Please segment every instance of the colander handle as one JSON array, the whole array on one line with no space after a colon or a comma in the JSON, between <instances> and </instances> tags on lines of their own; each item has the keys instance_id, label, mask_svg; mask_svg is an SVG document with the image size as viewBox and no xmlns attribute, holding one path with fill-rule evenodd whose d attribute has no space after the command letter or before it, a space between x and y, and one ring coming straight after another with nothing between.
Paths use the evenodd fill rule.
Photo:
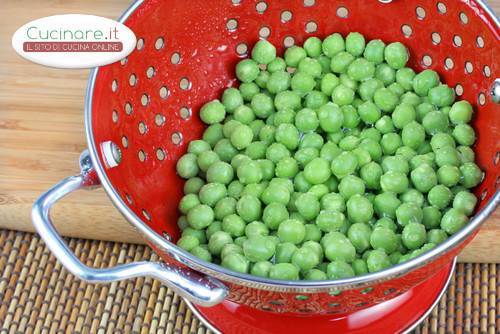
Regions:
<instances>
[{"instance_id":1,"label":"colander handle","mask_svg":"<svg viewBox=\"0 0 500 334\"><path fill-rule=\"evenodd\" d=\"M196 304L204 306L212 306L223 301L228 293L227 288L220 282L214 279L203 276L193 270L181 268L177 266L161 263L143 261L131 263L103 269L92 268L85 265L75 256L55 229L50 217L50 209L57 201L72 192L82 188L100 184L94 172L88 155L82 154L80 161L82 171L80 175L68 177L57 184L40 196L34 204L32 210L32 221L39 234L51 251L67 270L81 279L91 282L110 282L145 276L157 279L183 297Z\"/></svg>"}]
</instances>

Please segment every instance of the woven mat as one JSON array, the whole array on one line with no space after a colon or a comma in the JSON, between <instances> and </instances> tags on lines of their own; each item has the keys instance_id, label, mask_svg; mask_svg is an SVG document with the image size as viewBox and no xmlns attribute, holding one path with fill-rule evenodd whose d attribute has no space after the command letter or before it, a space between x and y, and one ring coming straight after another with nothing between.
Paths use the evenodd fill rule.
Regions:
<instances>
[{"instance_id":1,"label":"woven mat","mask_svg":"<svg viewBox=\"0 0 500 334\"><path fill-rule=\"evenodd\" d=\"M109 284L87 284L67 273L50 253L39 238L33 234L0 230L0 270L2 274L0 280L0 334L13 333L167 333L197 334L209 333L178 296L153 279L139 279ZM459 264L447 293L430 315L414 333L496 334L500 326L500 265L488 264ZM88 266L106 267L121 263L146 259L157 260L157 256L146 246L75 239L68 239L70 247Z\"/></svg>"}]
</instances>

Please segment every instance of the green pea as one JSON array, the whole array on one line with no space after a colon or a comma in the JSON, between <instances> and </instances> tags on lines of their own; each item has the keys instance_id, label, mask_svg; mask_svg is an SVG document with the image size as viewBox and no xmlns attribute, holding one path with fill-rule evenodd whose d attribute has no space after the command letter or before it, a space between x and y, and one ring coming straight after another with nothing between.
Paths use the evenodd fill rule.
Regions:
<instances>
[{"instance_id":1,"label":"green pea","mask_svg":"<svg viewBox=\"0 0 500 334\"><path fill-rule=\"evenodd\" d=\"M260 160L264 158L268 147L267 143L263 141L254 141L247 146L245 150L245 154L249 159L254 160ZM236 167L232 164L233 168L235 168ZM237 165L236 168L237 170Z\"/></svg>"},{"instance_id":2,"label":"green pea","mask_svg":"<svg viewBox=\"0 0 500 334\"><path fill-rule=\"evenodd\" d=\"M192 236L198 239L200 244L205 244L207 241L207 237L205 231L204 231L200 229L195 229L190 227L186 227L182 232L182 237L191 236Z\"/></svg>"},{"instance_id":3,"label":"green pea","mask_svg":"<svg viewBox=\"0 0 500 334\"><path fill-rule=\"evenodd\" d=\"M406 64L409 58L408 50L406 48L402 43L398 42L394 42L386 46L384 53L384 57L386 61L392 68L396 69L400 69L406 66Z\"/></svg>"},{"instance_id":4,"label":"green pea","mask_svg":"<svg viewBox=\"0 0 500 334\"><path fill-rule=\"evenodd\" d=\"M437 207L431 206L427 206L422 209L423 217L422 222L427 229L429 229L439 227L441 220L442 217L441 212Z\"/></svg>"},{"instance_id":5,"label":"green pea","mask_svg":"<svg viewBox=\"0 0 500 334\"><path fill-rule=\"evenodd\" d=\"M323 232L327 232L338 231L341 227L345 225L346 221L345 222L345 217L342 213L335 211L330 211L322 210L318 215L315 222L317 227Z\"/></svg>"},{"instance_id":6,"label":"green pea","mask_svg":"<svg viewBox=\"0 0 500 334\"><path fill-rule=\"evenodd\" d=\"M413 92L409 91L400 96L400 103L403 104L408 104L414 106L412 107L417 107L418 105L422 103L422 99L416 94Z\"/></svg>"},{"instance_id":7,"label":"green pea","mask_svg":"<svg viewBox=\"0 0 500 334\"><path fill-rule=\"evenodd\" d=\"M238 246L242 247L244 241L248 239L246 236L242 236L234 239L234 244L238 245Z\"/></svg>"},{"instance_id":8,"label":"green pea","mask_svg":"<svg viewBox=\"0 0 500 334\"><path fill-rule=\"evenodd\" d=\"M251 222L257 220L261 217L262 210L261 206L261 202L254 196L248 195L244 195L238 200L236 209L238 214L243 220L247 222Z\"/></svg>"},{"instance_id":9,"label":"green pea","mask_svg":"<svg viewBox=\"0 0 500 334\"><path fill-rule=\"evenodd\" d=\"M350 221L357 223L365 223L369 221L373 217L374 209L372 203L365 197L361 195L357 194L349 198L346 205L347 209L347 214Z\"/></svg>"},{"instance_id":10,"label":"green pea","mask_svg":"<svg viewBox=\"0 0 500 334\"><path fill-rule=\"evenodd\" d=\"M450 120L453 124L465 124L469 122L472 118L472 114L473 112L472 107L470 103L466 101L459 101L455 103L454 103L451 108L449 112L449 116Z\"/></svg>"},{"instance_id":11,"label":"green pea","mask_svg":"<svg viewBox=\"0 0 500 334\"><path fill-rule=\"evenodd\" d=\"M375 71L375 78L381 81L385 86L389 86L396 81L396 72L393 68L388 65L384 63L381 64L377 65Z\"/></svg>"},{"instance_id":12,"label":"green pea","mask_svg":"<svg viewBox=\"0 0 500 334\"><path fill-rule=\"evenodd\" d=\"M376 227L371 234L370 239L370 243L373 249L382 249L387 253L385 254L390 254L396 251L398 247L398 243L396 235L394 231L388 228L384 227Z\"/></svg>"},{"instance_id":13,"label":"green pea","mask_svg":"<svg viewBox=\"0 0 500 334\"><path fill-rule=\"evenodd\" d=\"M338 186L339 193L346 199L348 199L357 194L362 196L365 192L365 184L362 179L356 176L352 175L348 175L341 180Z\"/></svg>"},{"instance_id":14,"label":"green pea","mask_svg":"<svg viewBox=\"0 0 500 334\"><path fill-rule=\"evenodd\" d=\"M253 183L259 183L262 179L262 170L261 170L258 162L250 160L242 162L239 167L238 165L237 171L237 175L240 182L245 185Z\"/></svg>"},{"instance_id":15,"label":"green pea","mask_svg":"<svg viewBox=\"0 0 500 334\"><path fill-rule=\"evenodd\" d=\"M272 240L265 236L260 236L256 235L248 238L243 244L243 250L245 257L249 260L253 262L264 261L269 260L274 254L276 245Z\"/></svg>"},{"instance_id":16,"label":"green pea","mask_svg":"<svg viewBox=\"0 0 500 334\"><path fill-rule=\"evenodd\" d=\"M349 227L347 234L348 237L358 253L362 253L363 252L370 247L370 238L372 231L369 225L362 223L355 223Z\"/></svg>"},{"instance_id":17,"label":"green pea","mask_svg":"<svg viewBox=\"0 0 500 334\"><path fill-rule=\"evenodd\" d=\"M271 97L263 93L258 93L253 96L251 102L251 107L253 111L257 117L262 118L269 117L274 110L274 105L273 101Z\"/></svg>"},{"instance_id":18,"label":"green pea","mask_svg":"<svg viewBox=\"0 0 500 334\"><path fill-rule=\"evenodd\" d=\"M282 159L290 156L290 151L283 144L279 143L272 143L267 149L266 154L266 158L270 160L275 163L276 163Z\"/></svg>"},{"instance_id":19,"label":"green pea","mask_svg":"<svg viewBox=\"0 0 500 334\"><path fill-rule=\"evenodd\" d=\"M187 251L191 251L191 250L199 245L199 239L196 238L196 237L189 235L181 237L177 242L177 245L181 248Z\"/></svg>"},{"instance_id":20,"label":"green pea","mask_svg":"<svg viewBox=\"0 0 500 334\"><path fill-rule=\"evenodd\" d=\"M321 149L320 153L320 157L325 160L331 163L332 160L342 152L335 143L331 142L326 142Z\"/></svg>"},{"instance_id":21,"label":"green pea","mask_svg":"<svg viewBox=\"0 0 500 334\"><path fill-rule=\"evenodd\" d=\"M250 238L253 236L268 236L269 234L269 230L266 225L261 222L258 221L254 221L246 225L245 229L245 233L246 237Z\"/></svg>"},{"instance_id":22,"label":"green pea","mask_svg":"<svg viewBox=\"0 0 500 334\"><path fill-rule=\"evenodd\" d=\"M260 141L262 141L268 145L275 141L275 136L276 128L272 125L266 124L260 129L259 136Z\"/></svg>"},{"instance_id":23,"label":"green pea","mask_svg":"<svg viewBox=\"0 0 500 334\"><path fill-rule=\"evenodd\" d=\"M387 268L391 266L392 264L389 257L385 252L383 249L377 249L370 252L366 260L367 266L370 273L380 271Z\"/></svg>"},{"instance_id":24,"label":"green pea","mask_svg":"<svg viewBox=\"0 0 500 334\"><path fill-rule=\"evenodd\" d=\"M416 120L416 114L415 110L413 106L408 104L399 104L395 109L392 115L392 120L395 127L399 129L403 129L406 125Z\"/></svg>"},{"instance_id":25,"label":"green pea","mask_svg":"<svg viewBox=\"0 0 500 334\"><path fill-rule=\"evenodd\" d=\"M429 102L438 107L451 106L455 99L455 91L451 88L446 85L441 84L437 86L430 89L428 93Z\"/></svg>"},{"instance_id":26,"label":"green pea","mask_svg":"<svg viewBox=\"0 0 500 334\"><path fill-rule=\"evenodd\" d=\"M321 209L324 210L331 211L344 212L346 209L345 201L344 199L340 194L336 193L331 193L324 195L321 199Z\"/></svg>"},{"instance_id":27,"label":"green pea","mask_svg":"<svg viewBox=\"0 0 500 334\"><path fill-rule=\"evenodd\" d=\"M392 171L407 174L409 173L409 165L406 159L401 159L401 157L395 156L387 156L383 158L381 165L384 172Z\"/></svg>"},{"instance_id":28,"label":"green pea","mask_svg":"<svg viewBox=\"0 0 500 334\"><path fill-rule=\"evenodd\" d=\"M384 57L385 43L379 39L375 40L372 40L367 43L363 54L364 58L373 63L378 64L382 63L384 61Z\"/></svg>"},{"instance_id":29,"label":"green pea","mask_svg":"<svg viewBox=\"0 0 500 334\"><path fill-rule=\"evenodd\" d=\"M221 227L222 231L226 232L233 237L239 237L243 235L244 235L246 224L243 220L242 218L235 214L229 214L228 216L224 217L222 223Z\"/></svg>"},{"instance_id":30,"label":"green pea","mask_svg":"<svg viewBox=\"0 0 500 334\"><path fill-rule=\"evenodd\" d=\"M324 143L324 141L323 137L319 134L315 132L308 132L310 133L303 134L301 140L299 144L299 148L315 148L319 151L322 147Z\"/></svg>"},{"instance_id":31,"label":"green pea","mask_svg":"<svg viewBox=\"0 0 500 334\"><path fill-rule=\"evenodd\" d=\"M377 163L372 161L368 163L361 167L360 172L360 176L366 185L367 188L372 189L379 189L380 187L380 178L383 174L382 167L378 164Z\"/></svg>"},{"instance_id":32,"label":"green pea","mask_svg":"<svg viewBox=\"0 0 500 334\"><path fill-rule=\"evenodd\" d=\"M351 105L345 105L341 107L341 108L344 118L344 122L343 124L344 128L353 129L357 127L361 121L356 109Z\"/></svg>"},{"instance_id":33,"label":"green pea","mask_svg":"<svg viewBox=\"0 0 500 334\"><path fill-rule=\"evenodd\" d=\"M322 40L317 37L311 37L307 38L303 45L304 48L306 52L309 57L319 57L322 52Z\"/></svg>"},{"instance_id":34,"label":"green pea","mask_svg":"<svg viewBox=\"0 0 500 334\"><path fill-rule=\"evenodd\" d=\"M408 91L413 89L413 81L416 75L412 68L405 67L400 69L396 72L396 82L400 84L404 90Z\"/></svg>"},{"instance_id":35,"label":"green pea","mask_svg":"<svg viewBox=\"0 0 500 334\"><path fill-rule=\"evenodd\" d=\"M452 133L454 137L458 144L466 146L470 146L473 145L476 139L475 132L473 128L470 125L466 124L458 124L454 129Z\"/></svg>"},{"instance_id":36,"label":"green pea","mask_svg":"<svg viewBox=\"0 0 500 334\"><path fill-rule=\"evenodd\" d=\"M289 193L293 192L294 188L293 182L289 179L279 178L274 178L270 181L269 185L278 186L285 188Z\"/></svg>"},{"instance_id":37,"label":"green pea","mask_svg":"<svg viewBox=\"0 0 500 334\"><path fill-rule=\"evenodd\" d=\"M459 155L459 157L462 163L473 162L475 161L475 154L473 150L470 147L466 146L460 146L456 148Z\"/></svg>"},{"instance_id":38,"label":"green pea","mask_svg":"<svg viewBox=\"0 0 500 334\"><path fill-rule=\"evenodd\" d=\"M339 279L351 277L355 275L354 271L351 265L348 263L344 261L340 260L335 260L328 264L327 271L327 275L329 279Z\"/></svg>"},{"instance_id":39,"label":"green pea","mask_svg":"<svg viewBox=\"0 0 500 334\"><path fill-rule=\"evenodd\" d=\"M467 217L462 211L455 208L449 208L443 216L440 224L441 228L445 231L450 235L454 234L464 226L468 221Z\"/></svg>"},{"instance_id":40,"label":"green pea","mask_svg":"<svg viewBox=\"0 0 500 334\"><path fill-rule=\"evenodd\" d=\"M197 162L197 157L195 154L191 153L186 153L188 154L183 155L177 162L176 168L177 172L182 178L187 179L194 177L197 175L199 170Z\"/></svg>"},{"instance_id":41,"label":"green pea","mask_svg":"<svg viewBox=\"0 0 500 334\"><path fill-rule=\"evenodd\" d=\"M316 112L313 110L308 108L304 108L297 112L296 116L295 117L295 127L302 132L307 132L314 131L319 125L319 120L318 120Z\"/></svg>"},{"instance_id":42,"label":"green pea","mask_svg":"<svg viewBox=\"0 0 500 334\"><path fill-rule=\"evenodd\" d=\"M352 267L354 271L355 275L360 276L368 273L368 268L366 262L362 259L355 259L352 264Z\"/></svg>"},{"instance_id":43,"label":"green pea","mask_svg":"<svg viewBox=\"0 0 500 334\"><path fill-rule=\"evenodd\" d=\"M229 244L225 244L222 249L220 254L220 258L222 259L230 254L235 253L237 253L243 255L243 251L242 247L236 244L232 243L227 243Z\"/></svg>"},{"instance_id":44,"label":"green pea","mask_svg":"<svg viewBox=\"0 0 500 334\"><path fill-rule=\"evenodd\" d=\"M256 95L260 90L258 86L253 82L242 82L240 85L239 90L242 97L244 101L251 101L254 95Z\"/></svg>"},{"instance_id":45,"label":"green pea","mask_svg":"<svg viewBox=\"0 0 500 334\"><path fill-rule=\"evenodd\" d=\"M214 148L214 152L219 156L220 160L224 161L225 162L230 162L233 157L237 154L238 154L238 150L233 146L229 140L224 138L220 140L215 144Z\"/></svg>"},{"instance_id":46,"label":"green pea","mask_svg":"<svg viewBox=\"0 0 500 334\"><path fill-rule=\"evenodd\" d=\"M277 110L289 109L296 110L301 107L301 98L299 94L295 92L286 90L288 91L286 91L280 92L276 94L274 101L275 106Z\"/></svg>"},{"instance_id":47,"label":"green pea","mask_svg":"<svg viewBox=\"0 0 500 334\"><path fill-rule=\"evenodd\" d=\"M274 203L280 203L286 206L290 200L290 191L285 186L278 184L274 183L270 183L266 189L263 192L261 196L262 201L267 205Z\"/></svg>"},{"instance_id":48,"label":"green pea","mask_svg":"<svg viewBox=\"0 0 500 334\"><path fill-rule=\"evenodd\" d=\"M358 81L363 81L373 77L375 73L375 64L363 58L358 58L349 64L347 71L348 76L353 80Z\"/></svg>"},{"instance_id":49,"label":"green pea","mask_svg":"<svg viewBox=\"0 0 500 334\"><path fill-rule=\"evenodd\" d=\"M379 108L374 103L370 101L367 101L360 105L358 109L358 113L362 121L367 124L373 124L379 120L381 116L381 112Z\"/></svg>"},{"instance_id":50,"label":"green pea","mask_svg":"<svg viewBox=\"0 0 500 334\"><path fill-rule=\"evenodd\" d=\"M254 134L254 138L259 138L260 133L265 124L262 120L258 119L257 119L253 121L249 124L249 125L252 130Z\"/></svg>"},{"instance_id":51,"label":"green pea","mask_svg":"<svg viewBox=\"0 0 500 334\"><path fill-rule=\"evenodd\" d=\"M214 207L219 200L226 196L227 192L226 188L223 184L219 183L208 183L200 189L199 195L199 199L201 203Z\"/></svg>"},{"instance_id":52,"label":"green pea","mask_svg":"<svg viewBox=\"0 0 500 334\"><path fill-rule=\"evenodd\" d=\"M367 151L370 155L372 160L376 161L380 160L380 159L382 155L382 149L381 145L377 142L371 139L367 138L367 139L362 140L360 144L359 143L359 148L361 148Z\"/></svg>"},{"instance_id":53,"label":"green pea","mask_svg":"<svg viewBox=\"0 0 500 334\"><path fill-rule=\"evenodd\" d=\"M398 96L402 96L405 92L404 88L399 84L399 83L395 82L388 86L389 91L390 90Z\"/></svg>"},{"instance_id":54,"label":"green pea","mask_svg":"<svg viewBox=\"0 0 500 334\"><path fill-rule=\"evenodd\" d=\"M190 250L190 253L199 258L207 262L211 262L212 260L212 256L208 250L200 246L197 246Z\"/></svg>"},{"instance_id":55,"label":"green pea","mask_svg":"<svg viewBox=\"0 0 500 334\"><path fill-rule=\"evenodd\" d=\"M265 40L259 40L254 46L252 50L252 57L257 63L262 64L268 64L273 61L276 57L276 49L274 45L269 42Z\"/></svg>"},{"instance_id":56,"label":"green pea","mask_svg":"<svg viewBox=\"0 0 500 334\"><path fill-rule=\"evenodd\" d=\"M404 246L411 250L419 248L425 243L427 239L427 235L426 230L424 225L419 223L409 222L404 228L402 234L402 241Z\"/></svg>"},{"instance_id":57,"label":"green pea","mask_svg":"<svg viewBox=\"0 0 500 334\"><path fill-rule=\"evenodd\" d=\"M286 70L286 64L284 59L280 57L276 57L275 59L268 64L267 65L267 70L271 73L273 73L277 71L282 71Z\"/></svg>"},{"instance_id":58,"label":"green pea","mask_svg":"<svg viewBox=\"0 0 500 334\"><path fill-rule=\"evenodd\" d=\"M291 81L290 85L293 91L294 91L301 96L305 95L306 93L311 92L314 88L316 84L314 77L306 73L302 72L296 72L291 79Z\"/></svg>"},{"instance_id":59,"label":"green pea","mask_svg":"<svg viewBox=\"0 0 500 334\"><path fill-rule=\"evenodd\" d=\"M411 172L410 176L414 187L421 192L427 192L433 187L437 184L437 177L432 167L427 164L421 164Z\"/></svg>"},{"instance_id":60,"label":"green pea","mask_svg":"<svg viewBox=\"0 0 500 334\"><path fill-rule=\"evenodd\" d=\"M291 67L297 67L301 60L305 58L307 55L306 51L302 48L297 46L292 46L287 49L284 54L284 58L287 65Z\"/></svg>"},{"instance_id":61,"label":"green pea","mask_svg":"<svg viewBox=\"0 0 500 334\"><path fill-rule=\"evenodd\" d=\"M406 226L410 223L421 223L423 219L423 213L421 208L415 204L411 202L407 203L403 203L397 208L396 213L397 222L402 226Z\"/></svg>"},{"instance_id":62,"label":"green pea","mask_svg":"<svg viewBox=\"0 0 500 334\"><path fill-rule=\"evenodd\" d=\"M241 105L235 109L233 115L234 115L234 119L239 122L247 125L251 123L251 122L255 120L255 114L254 114L252 109L249 107L245 105ZM253 130L252 132L252 138L253 136Z\"/></svg>"},{"instance_id":63,"label":"green pea","mask_svg":"<svg viewBox=\"0 0 500 334\"><path fill-rule=\"evenodd\" d=\"M382 227L388 229L392 230L393 232L397 232L398 228L398 227L394 221L390 218L388 217L385 217L378 219L374 226L374 228Z\"/></svg>"},{"instance_id":64,"label":"green pea","mask_svg":"<svg viewBox=\"0 0 500 334\"><path fill-rule=\"evenodd\" d=\"M184 188L183 189L185 194L197 194L201 188L205 183L202 178L196 177L192 177L187 180L184 184Z\"/></svg>"},{"instance_id":65,"label":"green pea","mask_svg":"<svg viewBox=\"0 0 500 334\"><path fill-rule=\"evenodd\" d=\"M477 199L475 195L469 192L464 190L465 191L461 191L456 194L453 200L453 208L462 211L465 215L470 216L474 211L474 209L477 203Z\"/></svg>"},{"instance_id":66,"label":"green pea","mask_svg":"<svg viewBox=\"0 0 500 334\"><path fill-rule=\"evenodd\" d=\"M200 204L199 197L195 194L187 194L180 200L179 205L179 211L184 214L187 214L188 211L199 204Z\"/></svg>"},{"instance_id":67,"label":"green pea","mask_svg":"<svg viewBox=\"0 0 500 334\"><path fill-rule=\"evenodd\" d=\"M372 78L365 81L361 82L358 88L358 94L360 95L361 99L365 101L369 101L373 100L373 97L377 89L381 88L385 85L378 79Z\"/></svg>"},{"instance_id":68,"label":"green pea","mask_svg":"<svg viewBox=\"0 0 500 334\"><path fill-rule=\"evenodd\" d=\"M339 232L330 232L324 236L322 240L322 244L326 258L331 261L339 260L344 261L350 263L354 260L356 254L356 250L349 239L343 234Z\"/></svg>"},{"instance_id":69,"label":"green pea","mask_svg":"<svg viewBox=\"0 0 500 334\"><path fill-rule=\"evenodd\" d=\"M347 69L351 63L355 60L355 57L351 55L351 54L347 52L342 51L332 57L331 61L330 66L331 71L338 74L345 73L347 72Z\"/></svg>"},{"instance_id":70,"label":"green pea","mask_svg":"<svg viewBox=\"0 0 500 334\"><path fill-rule=\"evenodd\" d=\"M320 204L317 198L313 194L309 193L304 193L299 196L295 202L295 206L296 206L299 213L307 220L313 220L318 214L320 210Z\"/></svg>"},{"instance_id":71,"label":"green pea","mask_svg":"<svg viewBox=\"0 0 500 334\"><path fill-rule=\"evenodd\" d=\"M232 253L225 256L222 260L221 265L224 267L234 271L244 273L248 273L250 264L248 260L242 254L236 253Z\"/></svg>"},{"instance_id":72,"label":"green pea","mask_svg":"<svg viewBox=\"0 0 500 334\"><path fill-rule=\"evenodd\" d=\"M215 162L220 161L219 156L214 151L208 150L210 151L205 151L198 154L197 161L198 166L201 171L206 172Z\"/></svg>"},{"instance_id":73,"label":"green pea","mask_svg":"<svg viewBox=\"0 0 500 334\"><path fill-rule=\"evenodd\" d=\"M420 96L427 96L430 89L436 87L439 83L439 75L435 71L431 70L424 70L416 75L413 80L413 91Z\"/></svg>"},{"instance_id":74,"label":"green pea","mask_svg":"<svg viewBox=\"0 0 500 334\"><path fill-rule=\"evenodd\" d=\"M254 60L250 59L246 59L241 61L236 65L236 75L239 80L244 83L248 83L254 81L257 77L260 71L258 65Z\"/></svg>"},{"instance_id":75,"label":"green pea","mask_svg":"<svg viewBox=\"0 0 500 334\"><path fill-rule=\"evenodd\" d=\"M209 226L214 219L214 214L213 209L209 206L204 204L200 204L190 209L187 215L187 220L189 224L192 228L200 230Z\"/></svg>"},{"instance_id":76,"label":"green pea","mask_svg":"<svg viewBox=\"0 0 500 334\"><path fill-rule=\"evenodd\" d=\"M279 111L275 114L274 125L274 126L278 127L283 124L293 124L295 119L295 113L293 110L289 109L284 109Z\"/></svg>"},{"instance_id":77,"label":"green pea","mask_svg":"<svg viewBox=\"0 0 500 334\"><path fill-rule=\"evenodd\" d=\"M217 231L210 237L208 245L208 249L212 255L220 255L221 252L224 246L227 244L233 243L233 240L229 233L222 231Z\"/></svg>"},{"instance_id":78,"label":"green pea","mask_svg":"<svg viewBox=\"0 0 500 334\"><path fill-rule=\"evenodd\" d=\"M436 107L429 103L426 102L418 104L415 108L416 108L417 121L420 122L422 122L424 117L430 112L436 110Z\"/></svg>"},{"instance_id":79,"label":"green pea","mask_svg":"<svg viewBox=\"0 0 500 334\"><path fill-rule=\"evenodd\" d=\"M313 78L317 78L321 77L322 69L321 65L317 59L307 57L303 59L299 62L298 68L298 72L301 72L309 75L313 77Z\"/></svg>"},{"instance_id":80,"label":"green pea","mask_svg":"<svg viewBox=\"0 0 500 334\"><path fill-rule=\"evenodd\" d=\"M270 270L273 265L271 262L267 261L259 261L254 264L251 268L250 273L255 276L264 277L268 277L269 275Z\"/></svg>"},{"instance_id":81,"label":"green pea","mask_svg":"<svg viewBox=\"0 0 500 334\"><path fill-rule=\"evenodd\" d=\"M408 179L406 175L400 172L389 171L382 175L380 179L380 184L383 191L388 192L393 192L397 194L404 192L408 188L409 184Z\"/></svg>"},{"instance_id":82,"label":"green pea","mask_svg":"<svg viewBox=\"0 0 500 334\"><path fill-rule=\"evenodd\" d=\"M473 162L467 162L461 165L460 167L460 171L462 175L461 183L464 187L468 188L472 188L478 185L481 181L483 177L483 173L479 167Z\"/></svg>"},{"instance_id":83,"label":"green pea","mask_svg":"<svg viewBox=\"0 0 500 334\"><path fill-rule=\"evenodd\" d=\"M334 56L340 52L345 50L345 43L343 38L340 34L336 33L335 33L331 35L330 35L323 40L322 46L322 50L325 55L329 57L333 57Z\"/></svg>"},{"instance_id":84,"label":"green pea","mask_svg":"<svg viewBox=\"0 0 500 334\"><path fill-rule=\"evenodd\" d=\"M425 200L423 194L418 191L419 190L413 189L409 189L403 193L400 197L402 202L407 203L411 202L421 207L423 206Z\"/></svg>"},{"instance_id":85,"label":"green pea","mask_svg":"<svg viewBox=\"0 0 500 334\"><path fill-rule=\"evenodd\" d=\"M326 273L318 269L312 269L308 271L307 271L304 277L305 280L314 281L320 281L328 279Z\"/></svg>"},{"instance_id":86,"label":"green pea","mask_svg":"<svg viewBox=\"0 0 500 334\"><path fill-rule=\"evenodd\" d=\"M333 159L331 165L331 171L337 178L341 178L355 172L358 166L358 162L357 158L353 153L349 152L343 152Z\"/></svg>"},{"instance_id":87,"label":"green pea","mask_svg":"<svg viewBox=\"0 0 500 334\"><path fill-rule=\"evenodd\" d=\"M305 229L306 231L304 239L305 242L304 245L309 241L312 242L319 242L322 236L322 232L317 225L313 224L305 224ZM321 251L322 253L322 247L321 249L320 247Z\"/></svg>"},{"instance_id":88,"label":"green pea","mask_svg":"<svg viewBox=\"0 0 500 334\"><path fill-rule=\"evenodd\" d=\"M317 264L318 265L320 260L318 256L311 248L307 247L303 247L298 249L294 253L291 260L294 265L298 267L302 271L307 271L314 268Z\"/></svg>"},{"instance_id":89,"label":"green pea","mask_svg":"<svg viewBox=\"0 0 500 334\"><path fill-rule=\"evenodd\" d=\"M449 188L441 184L434 187L429 191L428 196L428 200L430 204L440 209L443 209L448 206L448 205L451 201L453 197L453 194Z\"/></svg>"},{"instance_id":90,"label":"green pea","mask_svg":"<svg viewBox=\"0 0 500 334\"><path fill-rule=\"evenodd\" d=\"M374 209L379 217L385 217L396 218L396 214L397 208L401 205L401 201L397 197L395 193L389 192L384 192L376 195L374 202Z\"/></svg>"},{"instance_id":91,"label":"green pea","mask_svg":"<svg viewBox=\"0 0 500 334\"><path fill-rule=\"evenodd\" d=\"M321 92L329 96L331 96L335 87L336 87L340 84L340 80L339 79L335 74L331 73L327 73L321 78L320 87Z\"/></svg>"},{"instance_id":92,"label":"green pea","mask_svg":"<svg viewBox=\"0 0 500 334\"><path fill-rule=\"evenodd\" d=\"M417 152L413 149L407 146L401 146L396 150L395 155L398 156L402 157L406 160L410 162L412 158L417 155Z\"/></svg>"},{"instance_id":93,"label":"green pea","mask_svg":"<svg viewBox=\"0 0 500 334\"><path fill-rule=\"evenodd\" d=\"M342 84L341 84L334 88L332 95L332 98L333 102L340 106L342 106L350 104L353 102L355 93L352 89Z\"/></svg>"},{"instance_id":94,"label":"green pea","mask_svg":"<svg viewBox=\"0 0 500 334\"><path fill-rule=\"evenodd\" d=\"M273 279L282 280L298 280L299 278L299 274L298 270L296 266L290 263L279 263L272 266L269 272L269 278Z\"/></svg>"},{"instance_id":95,"label":"green pea","mask_svg":"<svg viewBox=\"0 0 500 334\"><path fill-rule=\"evenodd\" d=\"M435 110L430 112L425 115L422 121L422 125L428 134L433 135L440 132L446 132L448 128L449 123L447 115L439 111Z\"/></svg>"},{"instance_id":96,"label":"green pea","mask_svg":"<svg viewBox=\"0 0 500 334\"><path fill-rule=\"evenodd\" d=\"M326 182L331 175L330 165L328 161L322 158L316 158L307 163L304 169L304 176L307 181L312 184L320 184Z\"/></svg>"},{"instance_id":97,"label":"green pea","mask_svg":"<svg viewBox=\"0 0 500 334\"><path fill-rule=\"evenodd\" d=\"M445 241L448 237L447 233L443 230L439 229L433 229L427 232L427 239L429 243L438 244L439 244Z\"/></svg>"},{"instance_id":98,"label":"green pea","mask_svg":"<svg viewBox=\"0 0 500 334\"><path fill-rule=\"evenodd\" d=\"M222 229L222 223L219 221L213 221L207 228L205 232L206 236L207 239L211 239L210 238L215 232L223 230Z\"/></svg>"},{"instance_id":99,"label":"green pea","mask_svg":"<svg viewBox=\"0 0 500 334\"><path fill-rule=\"evenodd\" d=\"M233 181L228 185L227 194L232 197L236 199L238 199L241 195L244 189L244 186L238 180L234 180L236 181Z\"/></svg>"},{"instance_id":100,"label":"green pea","mask_svg":"<svg viewBox=\"0 0 500 334\"><path fill-rule=\"evenodd\" d=\"M290 263L293 255L297 250L298 249L295 245L295 244L288 242L283 242L285 243L280 243L276 246L275 259L275 263Z\"/></svg>"},{"instance_id":101,"label":"green pea","mask_svg":"<svg viewBox=\"0 0 500 334\"><path fill-rule=\"evenodd\" d=\"M386 88L380 88L376 90L374 94L373 99L378 108L386 112L390 112L394 110L398 103L399 99L397 95L395 94L390 90Z\"/></svg>"}]
</instances>

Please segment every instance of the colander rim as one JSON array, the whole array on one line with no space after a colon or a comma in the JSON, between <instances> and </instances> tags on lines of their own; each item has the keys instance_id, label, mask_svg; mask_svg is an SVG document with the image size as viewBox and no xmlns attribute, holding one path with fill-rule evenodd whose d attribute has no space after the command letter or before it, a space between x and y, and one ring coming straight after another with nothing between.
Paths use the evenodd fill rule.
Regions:
<instances>
[{"instance_id":1,"label":"colander rim","mask_svg":"<svg viewBox=\"0 0 500 334\"><path fill-rule=\"evenodd\" d=\"M193 269L223 281L255 288L273 291L288 292L309 292L338 291L368 286L403 276L412 271L422 267L445 254L459 245L478 229L485 220L500 203L500 188L496 192L480 212L474 216L466 226L443 243L413 259L378 272L344 279L317 281L297 281L275 280L232 271L213 263L206 262L183 250L153 230L127 206L113 186L106 174L104 165L100 161L92 129L92 104L94 88L97 75L99 71L99 66L91 70L86 90L84 110L85 132L90 156L96 172L106 193L123 216L153 245L166 253L177 261ZM499 18L484 0L475 0L499 28L500 28ZM136 0L122 15L117 21L124 24L129 17L145 0Z\"/></svg>"}]
</instances>

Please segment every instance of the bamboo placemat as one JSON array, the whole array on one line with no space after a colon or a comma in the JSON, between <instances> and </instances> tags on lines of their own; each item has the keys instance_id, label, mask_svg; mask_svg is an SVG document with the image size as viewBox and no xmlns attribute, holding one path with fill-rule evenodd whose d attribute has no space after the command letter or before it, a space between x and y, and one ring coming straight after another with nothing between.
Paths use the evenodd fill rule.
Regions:
<instances>
[{"instance_id":1,"label":"bamboo placemat","mask_svg":"<svg viewBox=\"0 0 500 334\"><path fill-rule=\"evenodd\" d=\"M0 323L0 334L13 333L92 333L168 333L197 334L210 333L191 312L179 297L153 279L139 279L109 284L87 284L66 272L50 253L38 236L27 233L0 230ZM458 264L454 277L446 295L415 333L497 334L500 327L500 318L498 314L500 307L500 264ZM72 250L89 266L106 267L121 263L146 259L159 260L147 246L76 239L67 239Z\"/></svg>"}]
</instances>

